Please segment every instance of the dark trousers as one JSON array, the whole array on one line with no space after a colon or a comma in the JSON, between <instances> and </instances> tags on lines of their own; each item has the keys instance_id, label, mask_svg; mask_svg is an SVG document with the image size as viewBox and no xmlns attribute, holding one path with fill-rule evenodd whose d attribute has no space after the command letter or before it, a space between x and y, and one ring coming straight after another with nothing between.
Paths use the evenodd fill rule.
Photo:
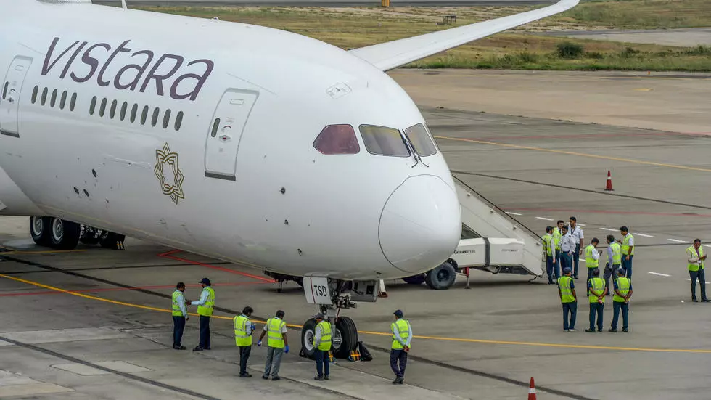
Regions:
<instances>
[{"instance_id":1,"label":"dark trousers","mask_svg":"<svg viewBox=\"0 0 711 400\"><path fill-rule=\"evenodd\" d=\"M696 284L697 278L699 281L699 285L701 289L701 296L703 301L708 300L705 289L705 281L704 270L705 269L701 268L697 271L688 271L691 279L691 289L692 299L695 300L697 299L696 294Z\"/></svg>"},{"instance_id":2,"label":"dark trousers","mask_svg":"<svg viewBox=\"0 0 711 400\"><path fill-rule=\"evenodd\" d=\"M616 330L617 328L618 321L620 310L622 311L623 329L628 329L628 324L629 320L628 316L629 304L624 302L613 302L613 317L611 325L611 329Z\"/></svg>"},{"instance_id":3,"label":"dark trousers","mask_svg":"<svg viewBox=\"0 0 711 400\"><path fill-rule=\"evenodd\" d=\"M210 317L200 315L200 336L199 347L206 349L210 349Z\"/></svg>"},{"instance_id":4,"label":"dark trousers","mask_svg":"<svg viewBox=\"0 0 711 400\"><path fill-rule=\"evenodd\" d=\"M179 347L182 345L181 343L186 321L185 317L181 316L173 316L174 329L173 330L173 347Z\"/></svg>"},{"instance_id":5,"label":"dark trousers","mask_svg":"<svg viewBox=\"0 0 711 400\"><path fill-rule=\"evenodd\" d=\"M612 286L610 286L610 278L615 279L617 271L620 267L620 264L613 264L612 267L606 266L604 270L604 278L606 286L608 289L608 295L613 295L614 291Z\"/></svg>"},{"instance_id":6,"label":"dark trousers","mask_svg":"<svg viewBox=\"0 0 711 400\"><path fill-rule=\"evenodd\" d=\"M329 376L329 358L328 351L324 351L316 349L314 353L316 363L317 375L320 377Z\"/></svg>"},{"instance_id":7,"label":"dark trousers","mask_svg":"<svg viewBox=\"0 0 711 400\"><path fill-rule=\"evenodd\" d=\"M590 303L590 313L589 315L590 329L595 329L595 322L597 322L598 330L602 330L603 323L603 319L604 303L599 303Z\"/></svg>"},{"instance_id":8,"label":"dark trousers","mask_svg":"<svg viewBox=\"0 0 711 400\"><path fill-rule=\"evenodd\" d=\"M579 269L579 265L580 245L576 243L576 247L572 257L574 265L574 272L573 274L575 278L578 278Z\"/></svg>"},{"instance_id":9,"label":"dark trousers","mask_svg":"<svg viewBox=\"0 0 711 400\"><path fill-rule=\"evenodd\" d=\"M561 269L563 270L566 268L571 268L572 271L572 258L570 254L566 253L561 253L560 257Z\"/></svg>"},{"instance_id":10,"label":"dark trousers","mask_svg":"<svg viewBox=\"0 0 711 400\"><path fill-rule=\"evenodd\" d=\"M396 376L401 378L404 377L405 372L407 363L407 358L408 354L406 351L402 350L391 349L390 358L390 365L392 370Z\"/></svg>"},{"instance_id":11,"label":"dark trousers","mask_svg":"<svg viewBox=\"0 0 711 400\"><path fill-rule=\"evenodd\" d=\"M588 267L587 270L587 280L589 280L593 278L593 271L598 268L597 267L593 268Z\"/></svg>"},{"instance_id":12,"label":"dark trousers","mask_svg":"<svg viewBox=\"0 0 711 400\"><path fill-rule=\"evenodd\" d=\"M577 302L573 302L569 303L562 303L563 312L564 326L564 330L572 329L576 328L575 327L577 312ZM570 320L567 318L570 314Z\"/></svg>"},{"instance_id":13,"label":"dark trousers","mask_svg":"<svg viewBox=\"0 0 711 400\"><path fill-rule=\"evenodd\" d=\"M251 353L251 346L239 346L240 364L240 369L239 374L242 375L246 374L247 363Z\"/></svg>"},{"instance_id":14,"label":"dark trousers","mask_svg":"<svg viewBox=\"0 0 711 400\"><path fill-rule=\"evenodd\" d=\"M626 274L626 277L630 279L632 278L632 262L634 257L632 254L629 258L629 260L626 260L626 256L624 254L621 261L622 263L621 267L625 270Z\"/></svg>"},{"instance_id":15,"label":"dark trousers","mask_svg":"<svg viewBox=\"0 0 711 400\"><path fill-rule=\"evenodd\" d=\"M556 281L559 277L559 272L557 264L555 260L554 256L546 256L546 269L548 278L548 282L551 283L553 282L553 276L555 276Z\"/></svg>"}]
</instances>

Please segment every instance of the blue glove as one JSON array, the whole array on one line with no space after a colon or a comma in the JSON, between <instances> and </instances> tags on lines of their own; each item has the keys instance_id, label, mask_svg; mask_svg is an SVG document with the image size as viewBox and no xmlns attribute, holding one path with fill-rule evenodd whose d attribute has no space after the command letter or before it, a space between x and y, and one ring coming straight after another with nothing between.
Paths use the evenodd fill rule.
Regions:
<instances>
[{"instance_id":1,"label":"blue glove","mask_svg":"<svg viewBox=\"0 0 711 400\"><path fill-rule=\"evenodd\" d=\"M257 345L259 348L262 344L262 342L260 339L257 343Z\"/></svg>"},{"instance_id":2,"label":"blue glove","mask_svg":"<svg viewBox=\"0 0 711 400\"><path fill-rule=\"evenodd\" d=\"M251 330L254 331L256 330L256 325L252 323L251 326Z\"/></svg>"},{"instance_id":3,"label":"blue glove","mask_svg":"<svg viewBox=\"0 0 711 400\"><path fill-rule=\"evenodd\" d=\"M288 354L289 352L289 347L290 346L286 345L284 351L285 354Z\"/></svg>"}]
</instances>

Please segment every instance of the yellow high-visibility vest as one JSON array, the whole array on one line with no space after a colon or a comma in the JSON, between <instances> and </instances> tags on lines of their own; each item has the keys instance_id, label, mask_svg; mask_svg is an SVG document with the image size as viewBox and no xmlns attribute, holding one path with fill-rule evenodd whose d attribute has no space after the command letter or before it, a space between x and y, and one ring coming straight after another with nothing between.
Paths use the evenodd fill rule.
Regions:
<instances>
[{"instance_id":1,"label":"yellow high-visibility vest","mask_svg":"<svg viewBox=\"0 0 711 400\"><path fill-rule=\"evenodd\" d=\"M252 345L252 340L251 336L247 334L247 326L251 323L247 317L243 315L241 315L234 318L234 330L236 345L240 347L248 347Z\"/></svg>"},{"instance_id":2,"label":"yellow high-visibility vest","mask_svg":"<svg viewBox=\"0 0 711 400\"><path fill-rule=\"evenodd\" d=\"M213 312L213 309L215 301L215 292L210 286L206 286L203 290L208 290L208 296L204 305L197 308L197 313L202 316L212 316Z\"/></svg>"},{"instance_id":3,"label":"yellow high-visibility vest","mask_svg":"<svg viewBox=\"0 0 711 400\"><path fill-rule=\"evenodd\" d=\"M393 331L397 331L401 339L406 342L409 336L409 322L401 318L391 324L391 328ZM393 335L392 349L397 350L403 349L403 347L399 340L398 341L394 333Z\"/></svg>"}]
</instances>

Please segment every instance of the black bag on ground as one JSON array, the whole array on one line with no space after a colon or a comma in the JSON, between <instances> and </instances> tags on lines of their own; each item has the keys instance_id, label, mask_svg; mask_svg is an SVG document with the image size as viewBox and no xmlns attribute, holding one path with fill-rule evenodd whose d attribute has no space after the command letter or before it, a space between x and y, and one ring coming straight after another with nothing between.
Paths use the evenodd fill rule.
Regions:
<instances>
[{"instance_id":1,"label":"black bag on ground","mask_svg":"<svg viewBox=\"0 0 711 400\"><path fill-rule=\"evenodd\" d=\"M361 355L361 361L366 362L370 362L373 358L371 354L365 346L362 341L358 341L358 349Z\"/></svg>"}]
</instances>

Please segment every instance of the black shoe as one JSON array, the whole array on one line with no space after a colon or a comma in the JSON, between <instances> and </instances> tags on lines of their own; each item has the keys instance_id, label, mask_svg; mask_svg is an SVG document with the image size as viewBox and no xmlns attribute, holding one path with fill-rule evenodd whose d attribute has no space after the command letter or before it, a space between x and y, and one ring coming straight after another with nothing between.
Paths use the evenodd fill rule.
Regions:
<instances>
[{"instance_id":1,"label":"black shoe","mask_svg":"<svg viewBox=\"0 0 711 400\"><path fill-rule=\"evenodd\" d=\"M612 328L607 331L609 332L617 332L617 329L614 329Z\"/></svg>"},{"instance_id":2,"label":"black shoe","mask_svg":"<svg viewBox=\"0 0 711 400\"><path fill-rule=\"evenodd\" d=\"M262 379L267 380L270 378L267 376L262 376Z\"/></svg>"},{"instance_id":3,"label":"black shoe","mask_svg":"<svg viewBox=\"0 0 711 400\"><path fill-rule=\"evenodd\" d=\"M322 376L317 376L313 378L315 379L314 380L320 381L324 379L323 378Z\"/></svg>"},{"instance_id":4,"label":"black shoe","mask_svg":"<svg viewBox=\"0 0 711 400\"><path fill-rule=\"evenodd\" d=\"M252 375L248 373L243 373L245 374L239 374L239 377L252 377Z\"/></svg>"},{"instance_id":5,"label":"black shoe","mask_svg":"<svg viewBox=\"0 0 711 400\"><path fill-rule=\"evenodd\" d=\"M401 384L400 385L404 384L404 377L399 377L398 380L397 384Z\"/></svg>"},{"instance_id":6,"label":"black shoe","mask_svg":"<svg viewBox=\"0 0 711 400\"><path fill-rule=\"evenodd\" d=\"M602 328L600 328L599 327L598 332L602 332Z\"/></svg>"},{"instance_id":7,"label":"black shoe","mask_svg":"<svg viewBox=\"0 0 711 400\"><path fill-rule=\"evenodd\" d=\"M174 349L179 350L186 350L186 347L184 346L173 346Z\"/></svg>"},{"instance_id":8,"label":"black shoe","mask_svg":"<svg viewBox=\"0 0 711 400\"><path fill-rule=\"evenodd\" d=\"M710 302L710 300L708 299L702 299L702 302Z\"/></svg>"},{"instance_id":9,"label":"black shoe","mask_svg":"<svg viewBox=\"0 0 711 400\"><path fill-rule=\"evenodd\" d=\"M275 376L277 377L273 377L272 380L273 381L277 381L281 379L279 376Z\"/></svg>"},{"instance_id":10,"label":"black shoe","mask_svg":"<svg viewBox=\"0 0 711 400\"><path fill-rule=\"evenodd\" d=\"M698 300L696 299L692 299L692 302L698 302Z\"/></svg>"},{"instance_id":11,"label":"black shoe","mask_svg":"<svg viewBox=\"0 0 711 400\"><path fill-rule=\"evenodd\" d=\"M204 351L202 350L204 349L199 346L195 346L197 347L193 348L193 351Z\"/></svg>"},{"instance_id":12,"label":"black shoe","mask_svg":"<svg viewBox=\"0 0 711 400\"><path fill-rule=\"evenodd\" d=\"M399 377L397 377L393 380L392 384L394 385L399 383Z\"/></svg>"},{"instance_id":13,"label":"black shoe","mask_svg":"<svg viewBox=\"0 0 711 400\"><path fill-rule=\"evenodd\" d=\"M628 332L628 329L627 328L623 328L622 331L623 332Z\"/></svg>"},{"instance_id":14,"label":"black shoe","mask_svg":"<svg viewBox=\"0 0 711 400\"><path fill-rule=\"evenodd\" d=\"M324 380L330 380L329 375L325 375L324 378Z\"/></svg>"},{"instance_id":15,"label":"black shoe","mask_svg":"<svg viewBox=\"0 0 711 400\"><path fill-rule=\"evenodd\" d=\"M586 329L585 332L595 332L595 329Z\"/></svg>"},{"instance_id":16,"label":"black shoe","mask_svg":"<svg viewBox=\"0 0 711 400\"><path fill-rule=\"evenodd\" d=\"M210 347L206 347L206 348L203 349L205 350L211 350L211 348Z\"/></svg>"}]
</instances>

